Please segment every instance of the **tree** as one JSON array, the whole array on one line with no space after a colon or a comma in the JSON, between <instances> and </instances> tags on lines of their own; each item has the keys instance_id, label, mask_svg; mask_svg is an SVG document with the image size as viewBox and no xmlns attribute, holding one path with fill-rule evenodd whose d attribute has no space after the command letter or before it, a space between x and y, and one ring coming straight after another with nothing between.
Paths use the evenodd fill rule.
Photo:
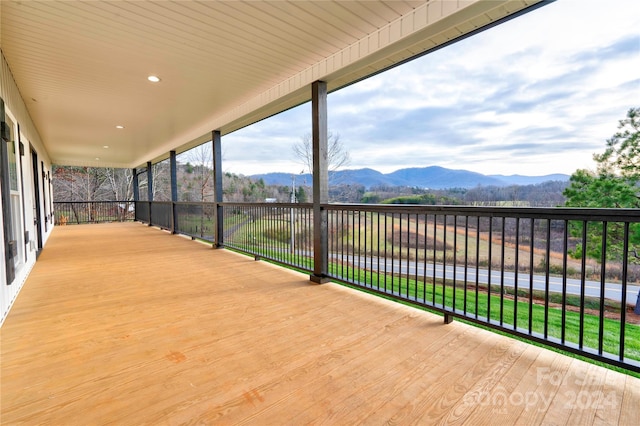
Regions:
<instances>
[{"instance_id":1,"label":"tree","mask_svg":"<svg viewBox=\"0 0 640 426\"><path fill-rule=\"evenodd\" d=\"M214 200L213 176L213 149L211 143L207 142L182 153L179 160L187 160L183 170L187 176L183 176L179 192L181 192L181 199L190 201L205 202L210 202Z\"/></svg>"},{"instance_id":2,"label":"tree","mask_svg":"<svg viewBox=\"0 0 640 426\"><path fill-rule=\"evenodd\" d=\"M563 192L566 199L565 205L569 207L630 208L640 208L640 108L630 108L625 119L619 121L618 131L606 143L606 150L601 154L594 154L593 158L597 164L596 172L582 169L575 172L570 178L570 186ZM589 257L600 259L602 254L602 224L593 224L587 237L587 245L585 249L579 245L573 255L581 255L584 249ZM621 224L614 223L607 229L607 258L621 258L624 235ZM640 224L630 224L629 236L631 263L640 263ZM581 231L572 229L572 233L577 234Z\"/></svg>"},{"instance_id":3,"label":"tree","mask_svg":"<svg viewBox=\"0 0 640 426\"><path fill-rule=\"evenodd\" d=\"M328 141L327 152L328 171L331 172L335 171L350 164L350 156L343 144L338 133L329 132L327 137ZM295 158L301 162L304 167L303 171L313 172L313 146L311 134L305 134L299 142L293 145L293 151Z\"/></svg>"},{"instance_id":4,"label":"tree","mask_svg":"<svg viewBox=\"0 0 640 426\"><path fill-rule=\"evenodd\" d=\"M59 201L129 201L132 197L132 174L130 169L101 168L64 166L53 166L53 182L54 200Z\"/></svg>"},{"instance_id":5,"label":"tree","mask_svg":"<svg viewBox=\"0 0 640 426\"><path fill-rule=\"evenodd\" d=\"M308 202L307 201L307 195L306 191L303 186L299 186L296 191L296 198L297 202L302 203Z\"/></svg>"},{"instance_id":6,"label":"tree","mask_svg":"<svg viewBox=\"0 0 640 426\"><path fill-rule=\"evenodd\" d=\"M107 187L109 194L109 200L128 201L133 199L133 189L132 185L133 179L132 169L112 168L106 168L102 170L105 177L105 186Z\"/></svg>"},{"instance_id":7,"label":"tree","mask_svg":"<svg viewBox=\"0 0 640 426\"><path fill-rule=\"evenodd\" d=\"M152 165L153 193L153 201L171 201L171 186L170 163L168 159L165 160Z\"/></svg>"},{"instance_id":8,"label":"tree","mask_svg":"<svg viewBox=\"0 0 640 426\"><path fill-rule=\"evenodd\" d=\"M600 174L617 175L624 179L638 190L637 184L640 180L640 107L629 110L625 119L619 121L618 130L611 139L607 140L607 148L603 154L594 154L594 159L599 165L598 170ZM637 192L635 202L637 207L640 198Z\"/></svg>"}]
</instances>

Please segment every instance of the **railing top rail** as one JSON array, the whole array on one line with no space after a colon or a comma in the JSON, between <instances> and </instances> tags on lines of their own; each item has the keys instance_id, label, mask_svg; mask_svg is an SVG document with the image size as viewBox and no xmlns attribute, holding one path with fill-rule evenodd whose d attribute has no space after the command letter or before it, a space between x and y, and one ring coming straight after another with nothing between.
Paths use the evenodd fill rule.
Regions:
<instances>
[{"instance_id":1,"label":"railing top rail","mask_svg":"<svg viewBox=\"0 0 640 426\"><path fill-rule=\"evenodd\" d=\"M234 206L251 207L255 206L259 207L288 208L313 208L313 203L269 203L263 202L257 203L235 202L223 202L219 205L226 206Z\"/></svg>"},{"instance_id":2,"label":"railing top rail","mask_svg":"<svg viewBox=\"0 0 640 426\"><path fill-rule=\"evenodd\" d=\"M131 200L116 200L106 201L103 200L99 201L54 201L54 205L57 204L76 204L97 203L101 203L105 204L112 203L131 203L135 201Z\"/></svg>"},{"instance_id":3,"label":"railing top rail","mask_svg":"<svg viewBox=\"0 0 640 426\"><path fill-rule=\"evenodd\" d=\"M155 204L167 205L176 204L171 201L155 201L155 200L151 202ZM140 201L138 202L149 203L149 201L148 201Z\"/></svg>"},{"instance_id":4,"label":"railing top rail","mask_svg":"<svg viewBox=\"0 0 640 426\"><path fill-rule=\"evenodd\" d=\"M495 207L473 206L443 206L384 204L323 204L322 207L327 210L346 210L388 213L434 214L467 215L489 217L513 217L541 219L566 220L607 221L624 222L640 222L640 209L614 209L559 207L544 208L536 207Z\"/></svg>"}]
</instances>

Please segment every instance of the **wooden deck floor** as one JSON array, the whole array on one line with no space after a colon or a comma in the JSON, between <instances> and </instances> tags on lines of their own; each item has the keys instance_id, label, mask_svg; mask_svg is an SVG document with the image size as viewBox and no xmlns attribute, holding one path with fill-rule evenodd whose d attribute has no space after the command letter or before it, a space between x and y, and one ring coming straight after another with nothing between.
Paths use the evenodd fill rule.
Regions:
<instances>
[{"instance_id":1,"label":"wooden deck floor","mask_svg":"<svg viewBox=\"0 0 640 426\"><path fill-rule=\"evenodd\" d=\"M1 424L81 425L104 424L292 424L577 424L640 425L640 380L457 322L444 326L442 318L333 284L313 285L306 276L135 223L56 227L1 331Z\"/></svg>"}]
</instances>

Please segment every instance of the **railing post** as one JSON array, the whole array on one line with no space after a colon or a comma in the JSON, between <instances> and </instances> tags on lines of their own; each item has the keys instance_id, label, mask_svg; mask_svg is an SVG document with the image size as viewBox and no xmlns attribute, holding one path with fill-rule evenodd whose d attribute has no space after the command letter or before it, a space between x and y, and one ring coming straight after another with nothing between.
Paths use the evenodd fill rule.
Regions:
<instances>
[{"instance_id":1,"label":"railing post","mask_svg":"<svg viewBox=\"0 0 640 426\"><path fill-rule=\"evenodd\" d=\"M214 243L213 248L224 248L224 215L222 203L223 199L222 173L221 138L221 134L219 130L213 130L212 135L213 174L214 195L215 209L215 218Z\"/></svg>"},{"instance_id":2,"label":"railing post","mask_svg":"<svg viewBox=\"0 0 640 426\"><path fill-rule=\"evenodd\" d=\"M178 201L177 186L177 168L176 151L170 151L170 169L171 191L171 198L172 202L171 213L171 232L175 235L177 227L176 206L176 202Z\"/></svg>"},{"instance_id":3,"label":"railing post","mask_svg":"<svg viewBox=\"0 0 640 426\"><path fill-rule=\"evenodd\" d=\"M313 283L325 283L329 281L327 274L328 270L328 212L322 205L328 203L328 162L327 155L328 151L327 144L327 82L317 81L312 84L312 134L313 156L313 217L314 249L314 271L310 278Z\"/></svg>"}]
</instances>

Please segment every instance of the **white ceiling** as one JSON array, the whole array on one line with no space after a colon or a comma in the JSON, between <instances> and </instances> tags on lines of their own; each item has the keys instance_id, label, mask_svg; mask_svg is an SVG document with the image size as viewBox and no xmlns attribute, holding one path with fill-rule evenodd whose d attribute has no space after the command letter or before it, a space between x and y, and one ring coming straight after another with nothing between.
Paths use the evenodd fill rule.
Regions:
<instances>
[{"instance_id":1,"label":"white ceiling","mask_svg":"<svg viewBox=\"0 0 640 426\"><path fill-rule=\"evenodd\" d=\"M220 129L223 135L263 118L310 100L310 82L324 79L331 91L412 57L538 3L538 0L322 1L22 1L2 0L0 45L31 116L54 164L133 167L168 156L170 150L182 151L206 140L213 129ZM153 84L146 80L151 73L160 76L162 82Z\"/></svg>"}]
</instances>

